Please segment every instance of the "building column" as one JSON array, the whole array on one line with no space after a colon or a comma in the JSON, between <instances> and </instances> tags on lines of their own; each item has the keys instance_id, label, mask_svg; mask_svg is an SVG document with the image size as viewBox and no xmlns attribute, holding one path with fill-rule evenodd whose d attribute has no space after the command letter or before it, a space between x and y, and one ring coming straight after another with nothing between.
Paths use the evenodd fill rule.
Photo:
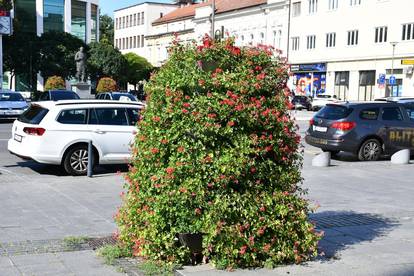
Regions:
<instances>
[{"instance_id":1,"label":"building column","mask_svg":"<svg viewBox=\"0 0 414 276\"><path fill-rule=\"evenodd\" d=\"M71 33L71 19L72 21L71 14L71 0L65 0L64 13L64 31L68 33Z\"/></svg>"},{"instance_id":2,"label":"building column","mask_svg":"<svg viewBox=\"0 0 414 276\"><path fill-rule=\"evenodd\" d=\"M97 20L96 25L97 23L96 29L97 27L96 31L97 35L97 42L101 41L100 40L100 8L97 4ZM115 46L115 41L113 41L113 42ZM114 25L115 23L115 18L114 20ZM115 40L115 35L114 38ZM115 29L115 26L114 27Z\"/></svg>"},{"instance_id":3,"label":"building column","mask_svg":"<svg viewBox=\"0 0 414 276\"><path fill-rule=\"evenodd\" d=\"M38 36L40 36L42 35L44 30L43 23L44 12L43 7L43 0L36 0L36 12L37 16L36 25L36 31Z\"/></svg>"},{"instance_id":4,"label":"building column","mask_svg":"<svg viewBox=\"0 0 414 276\"><path fill-rule=\"evenodd\" d=\"M91 13L91 2L87 2L86 5L86 42L88 45L91 41L91 25L92 27L91 20L92 22Z\"/></svg>"}]
</instances>

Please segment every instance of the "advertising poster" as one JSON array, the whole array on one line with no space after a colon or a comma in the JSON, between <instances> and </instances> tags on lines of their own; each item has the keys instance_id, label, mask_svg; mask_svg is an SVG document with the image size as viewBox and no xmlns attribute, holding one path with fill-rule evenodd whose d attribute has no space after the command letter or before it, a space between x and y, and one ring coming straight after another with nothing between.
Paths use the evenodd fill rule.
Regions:
<instances>
[{"instance_id":1,"label":"advertising poster","mask_svg":"<svg viewBox=\"0 0 414 276\"><path fill-rule=\"evenodd\" d=\"M317 94L324 93L326 88L326 75L325 73L321 73L315 72L315 73L295 73L294 77L295 89L295 94L297 95L316 96ZM312 80L312 74L313 74L313 83Z\"/></svg>"}]
</instances>

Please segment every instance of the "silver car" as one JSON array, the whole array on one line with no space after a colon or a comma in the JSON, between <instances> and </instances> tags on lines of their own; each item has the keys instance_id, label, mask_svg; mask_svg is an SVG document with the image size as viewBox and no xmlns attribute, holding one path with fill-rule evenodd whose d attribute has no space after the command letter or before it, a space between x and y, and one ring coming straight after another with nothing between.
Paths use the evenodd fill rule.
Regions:
<instances>
[{"instance_id":1,"label":"silver car","mask_svg":"<svg viewBox=\"0 0 414 276\"><path fill-rule=\"evenodd\" d=\"M21 94L16 92L0 92L0 119L14 119L18 117L28 108L28 104Z\"/></svg>"}]
</instances>

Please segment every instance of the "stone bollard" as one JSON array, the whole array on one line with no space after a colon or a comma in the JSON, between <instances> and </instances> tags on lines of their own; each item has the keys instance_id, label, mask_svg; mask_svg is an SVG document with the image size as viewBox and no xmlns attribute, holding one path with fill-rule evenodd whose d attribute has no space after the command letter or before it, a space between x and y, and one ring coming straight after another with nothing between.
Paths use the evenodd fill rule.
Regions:
<instances>
[{"instance_id":1,"label":"stone bollard","mask_svg":"<svg viewBox=\"0 0 414 276\"><path fill-rule=\"evenodd\" d=\"M329 152L325 152L321 153L312 159L312 166L317 167L329 167L331 163L331 153Z\"/></svg>"},{"instance_id":2,"label":"stone bollard","mask_svg":"<svg viewBox=\"0 0 414 276\"><path fill-rule=\"evenodd\" d=\"M392 155L391 159L391 163L394 164L398 165L409 164L410 162L410 150L408 149L403 149L405 150L401 150Z\"/></svg>"}]
</instances>

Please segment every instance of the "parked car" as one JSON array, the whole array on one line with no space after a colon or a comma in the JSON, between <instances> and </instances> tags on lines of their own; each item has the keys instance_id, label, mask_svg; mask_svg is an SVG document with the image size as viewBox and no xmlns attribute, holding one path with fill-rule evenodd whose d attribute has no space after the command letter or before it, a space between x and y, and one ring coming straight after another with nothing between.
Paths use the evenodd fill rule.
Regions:
<instances>
[{"instance_id":1,"label":"parked car","mask_svg":"<svg viewBox=\"0 0 414 276\"><path fill-rule=\"evenodd\" d=\"M107 100L126 101L138 101L136 97L134 95L124 92L107 92L103 93L100 93L96 95L96 99Z\"/></svg>"},{"instance_id":2,"label":"parked car","mask_svg":"<svg viewBox=\"0 0 414 276\"><path fill-rule=\"evenodd\" d=\"M7 92L1 91L0 94L0 119L14 119L21 115L28 107L29 106L28 104L21 94L16 92Z\"/></svg>"},{"instance_id":3,"label":"parked car","mask_svg":"<svg viewBox=\"0 0 414 276\"><path fill-rule=\"evenodd\" d=\"M56 101L36 102L14 122L12 129L12 137L8 142L8 149L11 153L26 159L32 159L39 163L61 165L70 175L83 175L87 173L88 157L88 142L92 140L94 153L94 164L120 164L127 163L131 155L130 150L130 144L135 134L140 111L145 106L141 103L89 100Z\"/></svg>"},{"instance_id":4,"label":"parked car","mask_svg":"<svg viewBox=\"0 0 414 276\"><path fill-rule=\"evenodd\" d=\"M37 100L40 101L50 101L69 100L75 100L80 99L79 95L72 91L60 90L49 90L51 91L47 91L43 92Z\"/></svg>"},{"instance_id":5,"label":"parked car","mask_svg":"<svg viewBox=\"0 0 414 276\"><path fill-rule=\"evenodd\" d=\"M337 100L336 96L327 94L319 94L315 97L314 97L311 103L311 110L317 111L318 110L325 106L329 103L338 102L338 98Z\"/></svg>"},{"instance_id":6,"label":"parked car","mask_svg":"<svg viewBox=\"0 0 414 276\"><path fill-rule=\"evenodd\" d=\"M305 109L307 110L311 110L312 106L310 97L299 95L296 96L295 95L291 101L292 104L294 109L299 110Z\"/></svg>"},{"instance_id":7,"label":"parked car","mask_svg":"<svg viewBox=\"0 0 414 276\"><path fill-rule=\"evenodd\" d=\"M352 103L328 104L323 108L311 119L309 128L306 133L305 140L308 144L320 148L324 151L329 151L334 154L343 151L356 154L361 161L369 161L378 160L383 154L388 155L392 154L399 150L408 148L414 151L414 105L385 102L380 102Z\"/></svg>"}]
</instances>

